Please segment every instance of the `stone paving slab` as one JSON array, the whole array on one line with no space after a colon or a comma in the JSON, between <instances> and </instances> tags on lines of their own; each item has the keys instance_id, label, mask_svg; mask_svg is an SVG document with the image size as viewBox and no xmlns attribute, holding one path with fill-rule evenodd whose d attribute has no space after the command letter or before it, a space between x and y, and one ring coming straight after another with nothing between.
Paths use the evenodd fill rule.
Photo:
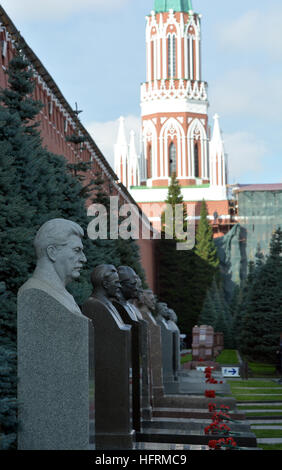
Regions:
<instances>
[{"instance_id":1,"label":"stone paving slab","mask_svg":"<svg viewBox=\"0 0 282 470\"><path fill-rule=\"evenodd\" d=\"M208 412L208 407L205 409L191 408L171 408L162 407L158 408L153 408L153 417L168 417L180 419L179 418L207 419L211 420L213 413ZM246 416L244 411L241 412L236 410L230 410L228 413L232 419L239 420L244 420Z\"/></svg>"},{"instance_id":2,"label":"stone paving slab","mask_svg":"<svg viewBox=\"0 0 282 470\"><path fill-rule=\"evenodd\" d=\"M153 442L157 443L162 442L172 442L182 444L195 445L207 445L211 439L217 439L226 438L226 436L222 434L212 435L206 435L200 430L191 431L187 431L176 429L146 429L140 433L136 433L136 441L143 442ZM255 434L251 432L247 432L235 437L234 437L236 441L239 446L250 447L257 447L257 442Z\"/></svg>"},{"instance_id":3,"label":"stone paving slab","mask_svg":"<svg viewBox=\"0 0 282 470\"><path fill-rule=\"evenodd\" d=\"M282 438L258 438L257 440L258 444L282 444Z\"/></svg>"},{"instance_id":4,"label":"stone paving slab","mask_svg":"<svg viewBox=\"0 0 282 470\"><path fill-rule=\"evenodd\" d=\"M187 450L191 451L196 450L209 450L209 447L205 445L191 445L183 444L165 443L161 443L141 442L137 442L135 445L135 450L177 450L175 451Z\"/></svg>"},{"instance_id":5,"label":"stone paving slab","mask_svg":"<svg viewBox=\"0 0 282 470\"><path fill-rule=\"evenodd\" d=\"M211 424L211 420L205 419L179 419L159 418L155 418L150 421L143 421L142 425L142 429L152 429L159 430L157 429L176 430L188 432L199 432L204 434L204 429ZM252 432L250 426L248 422L235 422L237 423L229 422L225 422L227 426L231 429L231 432L248 433Z\"/></svg>"},{"instance_id":6,"label":"stone paving slab","mask_svg":"<svg viewBox=\"0 0 282 470\"><path fill-rule=\"evenodd\" d=\"M208 410L208 404L211 402L215 403L218 407L221 405L225 405L230 407L230 411L236 409L237 400L233 397L229 397L221 396L214 399L206 398L205 396L191 395L165 395L161 397L157 397L153 406L157 408L163 407L168 408L176 408L203 409Z\"/></svg>"}]
</instances>

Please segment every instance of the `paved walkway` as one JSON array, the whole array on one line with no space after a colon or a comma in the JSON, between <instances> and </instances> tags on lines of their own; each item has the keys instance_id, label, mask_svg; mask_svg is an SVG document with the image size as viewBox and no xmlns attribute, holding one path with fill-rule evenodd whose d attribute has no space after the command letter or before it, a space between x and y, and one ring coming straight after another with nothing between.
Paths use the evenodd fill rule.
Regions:
<instances>
[{"instance_id":1,"label":"paved walkway","mask_svg":"<svg viewBox=\"0 0 282 470\"><path fill-rule=\"evenodd\" d=\"M258 438L257 441L258 444L268 444L272 445L277 444L282 444L282 438Z\"/></svg>"}]
</instances>

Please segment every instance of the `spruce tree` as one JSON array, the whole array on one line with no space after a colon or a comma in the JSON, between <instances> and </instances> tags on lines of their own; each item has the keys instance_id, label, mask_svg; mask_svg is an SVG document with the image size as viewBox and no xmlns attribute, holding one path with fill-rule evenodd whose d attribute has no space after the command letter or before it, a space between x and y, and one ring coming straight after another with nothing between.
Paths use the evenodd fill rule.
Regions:
<instances>
[{"instance_id":1,"label":"spruce tree","mask_svg":"<svg viewBox=\"0 0 282 470\"><path fill-rule=\"evenodd\" d=\"M212 326L214 329L217 318L217 314L214 303L213 298L213 296L210 288L207 292L203 307L199 316L198 323L200 325L205 325Z\"/></svg>"},{"instance_id":2,"label":"spruce tree","mask_svg":"<svg viewBox=\"0 0 282 470\"><path fill-rule=\"evenodd\" d=\"M0 166L1 170L0 189L0 344L0 416L1 428L0 445L11 448L15 446L16 424L16 299L18 290L33 272L35 265L35 254L32 247L35 234L43 223L53 218L63 218L72 220L82 226L85 232L91 219L87 216L86 201L90 199L89 187L85 189L77 177L72 174L64 157L52 154L43 146L38 125L34 120L43 105L33 98L34 84L32 69L27 59L20 52L11 60L8 70L9 87L0 91ZM68 287L75 297L77 303L81 305L91 293L90 273L97 264L108 263L119 265L121 261L118 244L109 240L94 242L85 236L84 249L88 262L79 280Z\"/></svg>"},{"instance_id":3,"label":"spruce tree","mask_svg":"<svg viewBox=\"0 0 282 470\"><path fill-rule=\"evenodd\" d=\"M208 216L207 207L205 201L203 200L201 205L200 220L198 225L196 228L196 236L194 252L195 254L195 271L194 275L197 280L195 284L196 294L198 300L199 312L200 313L205 298L208 290L211 286L215 277L219 283L219 260L213 238L213 232L208 220Z\"/></svg>"},{"instance_id":4,"label":"spruce tree","mask_svg":"<svg viewBox=\"0 0 282 470\"><path fill-rule=\"evenodd\" d=\"M219 265L219 260L216 248L214 242L212 228L208 220L208 213L206 203L204 199L201 206L200 219L196 232L196 237L195 254L200 258L207 263L207 266L211 269L207 269L206 277L208 281L212 281L213 277L217 273Z\"/></svg>"},{"instance_id":5,"label":"spruce tree","mask_svg":"<svg viewBox=\"0 0 282 470\"><path fill-rule=\"evenodd\" d=\"M224 348L231 348L231 339L232 319L229 307L224 297L222 286L217 284L215 277L209 290L211 300L215 314L214 323L210 326L213 326L215 332L220 332L224 334Z\"/></svg>"},{"instance_id":6,"label":"spruce tree","mask_svg":"<svg viewBox=\"0 0 282 470\"><path fill-rule=\"evenodd\" d=\"M282 273L282 232L279 227L273 234L270 245L270 252L264 264L260 264L258 267L249 290L248 302L242 324L241 347L241 351L247 356L254 360L258 360L264 362L270 361L275 363L275 353L279 344L279 340L282 329L282 293L281 289Z\"/></svg>"},{"instance_id":7,"label":"spruce tree","mask_svg":"<svg viewBox=\"0 0 282 470\"><path fill-rule=\"evenodd\" d=\"M177 205L181 205L183 217L183 232L187 231L187 212L179 184L175 174L172 174L171 183L168 189L168 195L165 203L170 206L173 218L170 225L171 231L165 225L165 213L163 213L161 218L162 224L162 238L158 243L157 257L158 259L158 282L159 286L158 295L161 300L166 302L178 314L178 325L181 331L187 335L187 342L190 343L192 338L192 329L196 324L201 307L201 304L196 294L195 263L195 256L193 250L177 250L177 244L181 242L179 235L175 229L175 209ZM166 235L172 238L167 239Z\"/></svg>"},{"instance_id":8,"label":"spruce tree","mask_svg":"<svg viewBox=\"0 0 282 470\"><path fill-rule=\"evenodd\" d=\"M162 232L166 232L167 236L177 240L179 237L176 228L176 207L182 205L183 209L183 216L182 221L183 231L186 231L187 227L187 220L186 222L187 215L187 211L184 203L183 202L183 196L181 192L181 188L174 172L171 178L171 182L168 189L168 194L167 198L165 202L167 206L165 210L161 216ZM172 214L172 221L167 220Z\"/></svg>"}]
</instances>

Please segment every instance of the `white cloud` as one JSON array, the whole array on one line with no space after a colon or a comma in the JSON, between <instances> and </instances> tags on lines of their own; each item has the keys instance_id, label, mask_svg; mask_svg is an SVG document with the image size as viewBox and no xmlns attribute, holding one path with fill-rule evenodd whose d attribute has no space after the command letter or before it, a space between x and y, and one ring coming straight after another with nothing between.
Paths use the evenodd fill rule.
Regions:
<instances>
[{"instance_id":1,"label":"white cloud","mask_svg":"<svg viewBox=\"0 0 282 470\"><path fill-rule=\"evenodd\" d=\"M263 75L254 69L250 68L229 70L214 83L212 82L210 94L213 108L222 115L227 115L242 114L242 116L253 117L267 119L276 119L281 120L282 94L282 90L280 77L275 75L267 76Z\"/></svg>"},{"instance_id":2,"label":"white cloud","mask_svg":"<svg viewBox=\"0 0 282 470\"><path fill-rule=\"evenodd\" d=\"M267 144L261 140L259 140L257 136L251 133L242 131L230 134L224 134L224 139L225 149L228 155L229 173L229 183L235 183L240 182L241 178L246 178L246 175L256 175L262 172L264 159L267 154Z\"/></svg>"},{"instance_id":3,"label":"white cloud","mask_svg":"<svg viewBox=\"0 0 282 470\"><path fill-rule=\"evenodd\" d=\"M85 126L92 137L100 149L111 166L114 168L114 145L116 144L119 126L119 119L102 123L100 122L92 122ZM139 150L139 141L141 121L139 116L130 115L125 118L125 125L126 137L129 145L130 130L134 130L135 134L135 138L137 153Z\"/></svg>"},{"instance_id":4,"label":"white cloud","mask_svg":"<svg viewBox=\"0 0 282 470\"><path fill-rule=\"evenodd\" d=\"M231 48L239 51L246 52L252 51L267 52L271 57L278 58L282 58L282 32L281 28L282 20L282 7L277 5L275 8L249 11L240 17L218 29L219 33L219 37L222 44L227 49Z\"/></svg>"},{"instance_id":5,"label":"white cloud","mask_svg":"<svg viewBox=\"0 0 282 470\"><path fill-rule=\"evenodd\" d=\"M18 20L34 21L39 20L51 20L55 21L70 15L84 11L107 10L114 9L118 9L127 3L129 0L2 0L1 5L13 19Z\"/></svg>"}]
</instances>

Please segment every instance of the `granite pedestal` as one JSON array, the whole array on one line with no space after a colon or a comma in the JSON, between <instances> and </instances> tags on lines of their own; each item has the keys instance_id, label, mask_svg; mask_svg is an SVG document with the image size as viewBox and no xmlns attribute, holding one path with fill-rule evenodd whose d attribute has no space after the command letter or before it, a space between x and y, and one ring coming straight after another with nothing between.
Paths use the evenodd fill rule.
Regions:
<instances>
[{"instance_id":1,"label":"granite pedestal","mask_svg":"<svg viewBox=\"0 0 282 470\"><path fill-rule=\"evenodd\" d=\"M110 302L104 303L94 297L90 297L85 303L82 308L84 314L92 321L94 328L95 385L95 446L96 450L109 450L132 449L134 445L134 433L131 422L130 395L129 373L130 368L131 334L131 326L125 325L117 311Z\"/></svg>"},{"instance_id":2,"label":"granite pedestal","mask_svg":"<svg viewBox=\"0 0 282 470\"><path fill-rule=\"evenodd\" d=\"M152 388L151 392L152 398L153 403L159 397L164 395L163 380L162 352L161 341L161 329L154 318L151 313L148 309L144 307L141 311L144 318L148 323L149 345L149 359L151 374L151 380Z\"/></svg>"},{"instance_id":3,"label":"granite pedestal","mask_svg":"<svg viewBox=\"0 0 282 470\"><path fill-rule=\"evenodd\" d=\"M122 303L116 300L112 303L119 313L123 323L131 326L131 353L128 357L131 359L132 375L132 426L135 431L141 431L141 409L142 405L141 398L142 391L141 374L141 326L134 310L130 306L128 302Z\"/></svg>"},{"instance_id":4,"label":"granite pedestal","mask_svg":"<svg viewBox=\"0 0 282 470\"><path fill-rule=\"evenodd\" d=\"M88 336L89 320L81 314L71 312L55 299L42 290L34 289L28 289L18 295L18 395L19 417L18 450L87 450L89 446L89 373L88 350Z\"/></svg>"},{"instance_id":5,"label":"granite pedestal","mask_svg":"<svg viewBox=\"0 0 282 470\"><path fill-rule=\"evenodd\" d=\"M173 331L169 326L167 322L162 316L157 316L157 322L161 329L161 338L162 358L163 378L163 382L164 392L168 394L172 393L173 394L178 393L179 389L179 385L175 377L174 370L174 362L173 343Z\"/></svg>"}]
</instances>

